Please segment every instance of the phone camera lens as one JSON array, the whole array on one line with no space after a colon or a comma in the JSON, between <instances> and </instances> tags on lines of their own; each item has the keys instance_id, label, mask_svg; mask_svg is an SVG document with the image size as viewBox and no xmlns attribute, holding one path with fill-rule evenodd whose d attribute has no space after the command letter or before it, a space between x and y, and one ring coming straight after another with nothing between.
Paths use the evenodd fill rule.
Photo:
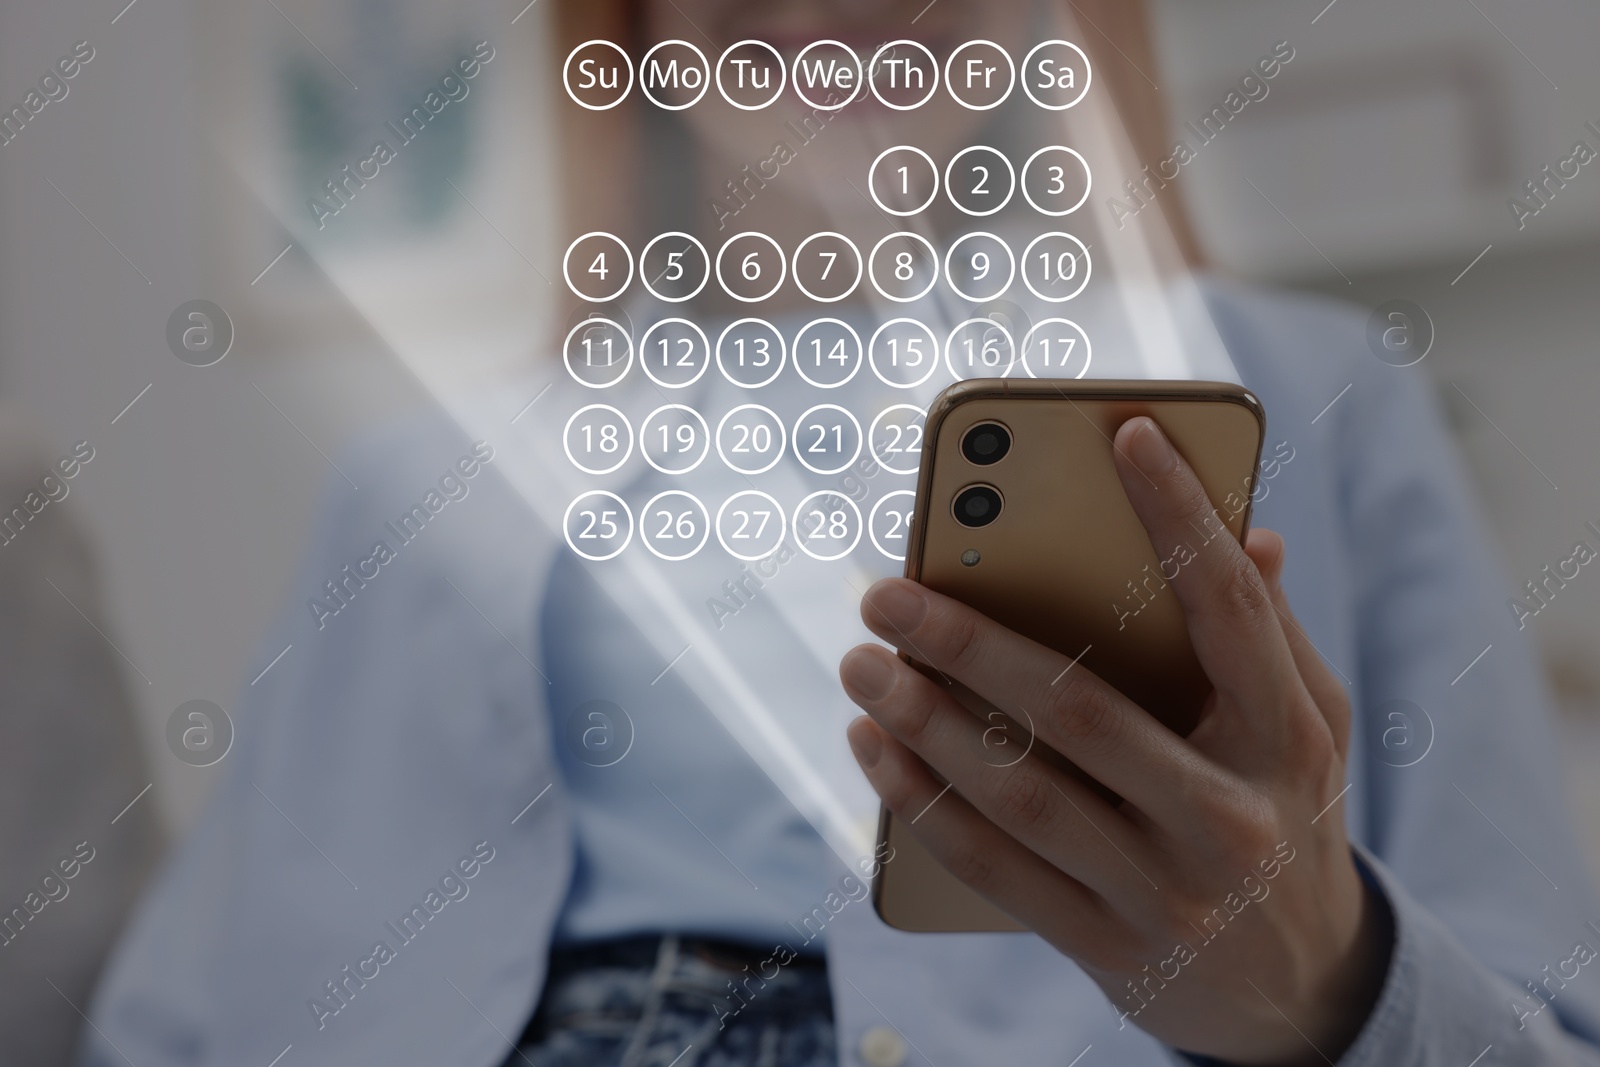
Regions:
<instances>
[{"instance_id":1,"label":"phone camera lens","mask_svg":"<svg viewBox=\"0 0 1600 1067\"><path fill-rule=\"evenodd\" d=\"M974 485L964 489L957 494L953 506L954 517L961 525L971 528L979 528L989 525L997 519L1002 509L1002 498L994 487L987 485Z\"/></svg>"},{"instance_id":2,"label":"phone camera lens","mask_svg":"<svg viewBox=\"0 0 1600 1067\"><path fill-rule=\"evenodd\" d=\"M988 422L976 425L967 431L962 440L961 448L963 456L974 465L990 465L998 462L1006 456L1013 441L1007 428L997 423Z\"/></svg>"}]
</instances>

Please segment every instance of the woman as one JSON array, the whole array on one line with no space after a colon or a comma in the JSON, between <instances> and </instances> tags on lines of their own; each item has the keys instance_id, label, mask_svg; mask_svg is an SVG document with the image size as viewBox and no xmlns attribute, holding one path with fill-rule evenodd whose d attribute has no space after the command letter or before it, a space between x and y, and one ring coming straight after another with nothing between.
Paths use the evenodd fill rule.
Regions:
<instances>
[{"instance_id":1,"label":"woman","mask_svg":"<svg viewBox=\"0 0 1600 1067\"><path fill-rule=\"evenodd\" d=\"M444 469L477 479L419 541L345 599L271 676L240 725L237 756L205 822L148 900L97 1000L89 1063L432 1062L476 1064L1168 1063L1173 1049L1246 1063L1467 1063L1490 1047L1508 1063L1586 1062L1600 1016L1571 942L1587 938L1584 881L1562 823L1531 659L1501 618L1482 536L1422 382L1365 356L1359 314L1212 283L1210 310L1244 381L1261 397L1292 457L1261 497L1250 544L1208 557L1174 582L1219 695L1194 737L1171 738L1081 670L1072 672L1040 733L1129 799L1113 811L1034 767L1005 781L974 774L943 698L880 651L853 651L841 668L847 693L874 717L850 736L870 780L936 854L1042 936L906 936L883 927L863 900L861 877L888 856L844 868L679 679L684 668L641 639L627 598L613 598L492 474L495 452L446 429L407 429L355 458L363 490L333 506L309 564L311 590L338 575ZM955 41L984 37L1021 56L1048 9L1020 2L850 5L663 0L636 11L596 3L564 6L567 48L589 38L703 40L712 56L733 41L842 39L857 49L915 33L940 55ZM862 617L889 642L911 641L999 704L1033 698L1066 664L901 582L874 587ZM845 217L865 236L889 226L847 180L871 160L880 111L841 116L779 179L743 187L736 224L773 233L784 247ZM572 130L573 237L592 229L660 232L658 201L601 183L660 173L660 114L619 108ZM725 215L707 203L754 158L784 115L712 104L681 113L694 163L668 195L696 206L686 229L712 236ZM1165 159L1156 103L1134 71L1152 67L1137 5L1078 3L1094 68L1131 124L1134 156ZM1199 501L1156 427L1137 419L1119 432L1130 496L1159 546ZM1004 123L939 103L892 132L939 157ZM740 601L770 688L811 685L763 596ZM1433 708L1437 743L1410 767L1392 756L1386 700ZM1220 902L1237 921L1185 957L1175 946ZM1487 642L1496 646L1459 688L1450 679ZM930 810L931 767L958 787Z\"/></svg>"}]
</instances>

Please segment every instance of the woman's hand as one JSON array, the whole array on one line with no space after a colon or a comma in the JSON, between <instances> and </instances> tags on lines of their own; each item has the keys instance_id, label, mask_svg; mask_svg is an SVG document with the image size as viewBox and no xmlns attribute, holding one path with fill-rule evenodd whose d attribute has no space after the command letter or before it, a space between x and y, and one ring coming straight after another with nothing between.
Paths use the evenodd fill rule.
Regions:
<instances>
[{"instance_id":1,"label":"woman's hand","mask_svg":"<svg viewBox=\"0 0 1600 1067\"><path fill-rule=\"evenodd\" d=\"M1181 738L1086 669L949 599L900 578L877 583L863 601L863 619L876 634L1035 729L1037 737L1122 798L1121 804L1035 756L998 769L984 745L985 723L958 703L949 690L875 644L854 648L841 663L841 678L851 698L869 714L850 726L852 748L876 791L944 866L1085 968L1124 1019L1178 1048L1242 1064L1332 1064L1358 1033L1381 987L1389 946L1386 907L1365 890L1346 839L1342 807L1350 716L1348 698L1293 619L1279 584L1285 546L1276 533L1254 531L1243 548L1228 536L1213 537L1171 578L1197 655L1215 689L1193 733ZM1215 519L1204 490L1152 421L1140 416L1119 428L1115 449L1123 486L1161 559Z\"/></svg>"}]
</instances>

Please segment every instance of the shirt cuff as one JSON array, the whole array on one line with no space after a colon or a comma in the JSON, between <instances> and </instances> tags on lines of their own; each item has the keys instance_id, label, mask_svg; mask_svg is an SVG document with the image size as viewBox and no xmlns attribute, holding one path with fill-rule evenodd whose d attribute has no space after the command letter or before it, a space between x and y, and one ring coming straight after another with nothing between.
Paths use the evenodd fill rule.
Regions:
<instances>
[{"instance_id":1,"label":"shirt cuff","mask_svg":"<svg viewBox=\"0 0 1600 1067\"><path fill-rule=\"evenodd\" d=\"M1393 937L1389 966L1377 1001L1357 1037L1338 1062L1338 1067L1389 1067L1401 1063L1417 1067L1455 1067L1479 1061L1492 1046L1495 1062L1534 1065L1600 1064L1600 1050L1562 1027L1554 1010L1533 1019L1523 991L1470 954L1450 930L1407 892L1385 866L1360 846L1351 845L1361 876L1391 911Z\"/></svg>"},{"instance_id":2,"label":"shirt cuff","mask_svg":"<svg viewBox=\"0 0 1600 1067\"><path fill-rule=\"evenodd\" d=\"M1388 968L1377 1001L1353 1043L1338 1060L1337 1067L1458 1067L1479 1062L1492 1047L1494 1063L1514 1063L1535 1067L1546 1065L1600 1067L1600 1048L1563 1026L1556 1011L1536 1013L1524 991L1469 953L1449 929L1406 891L1389 869L1362 847L1351 845L1359 872L1380 903L1389 909L1392 938ZM1228 1067L1220 1060L1178 1052L1179 1061L1198 1067Z\"/></svg>"}]
</instances>

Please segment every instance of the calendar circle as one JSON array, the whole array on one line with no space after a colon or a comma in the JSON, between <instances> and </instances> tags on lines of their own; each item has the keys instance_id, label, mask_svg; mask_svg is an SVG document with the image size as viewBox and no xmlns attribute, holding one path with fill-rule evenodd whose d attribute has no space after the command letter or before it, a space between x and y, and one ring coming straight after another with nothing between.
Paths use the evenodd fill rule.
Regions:
<instances>
[{"instance_id":1,"label":"calendar circle","mask_svg":"<svg viewBox=\"0 0 1600 1067\"><path fill-rule=\"evenodd\" d=\"M719 507L715 524L718 541L729 554L742 561L752 562L767 558L783 543L787 531L785 514L777 501L769 494L756 490L745 490L731 496Z\"/></svg>"},{"instance_id":2,"label":"calendar circle","mask_svg":"<svg viewBox=\"0 0 1600 1067\"><path fill-rule=\"evenodd\" d=\"M646 52L639 65L641 92L656 106L668 111L684 110L698 103L708 91L713 76L707 56L694 44L685 40L674 39L659 42ZM671 46L686 48L693 52L700 65L695 68L684 67L686 73L690 68L700 73L700 85L692 98L682 104L669 104L658 98L651 92L647 74L651 69L651 64L657 52Z\"/></svg>"},{"instance_id":3,"label":"calendar circle","mask_svg":"<svg viewBox=\"0 0 1600 1067\"><path fill-rule=\"evenodd\" d=\"M634 357L634 349L627 330L619 322L599 316L579 321L570 329L563 343L563 360L568 373L578 384L591 389L609 388L623 380L631 367ZM597 362L596 355L604 347L605 363ZM617 358L618 348L622 351L621 359Z\"/></svg>"},{"instance_id":4,"label":"calendar circle","mask_svg":"<svg viewBox=\"0 0 1600 1067\"><path fill-rule=\"evenodd\" d=\"M563 258L562 273L570 291L581 299L594 303L601 303L612 300L621 295L631 283L634 271L634 262L628 245L620 237L605 231L591 231L574 240L569 246ZM602 292L586 291L575 284L569 270L574 253L580 246L590 243L592 238L597 246L608 241L621 251L620 259L626 266L622 282L613 290ZM585 272L599 275L603 284L617 268L605 264L606 249L602 248ZM587 250L580 254L580 262L590 254Z\"/></svg>"},{"instance_id":5,"label":"calendar circle","mask_svg":"<svg viewBox=\"0 0 1600 1067\"><path fill-rule=\"evenodd\" d=\"M918 234L906 230L886 235L874 247L868 261L869 280L880 296L897 303L910 303L920 299L933 289L939 277L939 258L930 241ZM884 268L887 277L880 282L878 265L881 255L886 256ZM918 277L919 265L926 278L925 282ZM891 245L891 242L903 242L905 246Z\"/></svg>"},{"instance_id":6,"label":"calendar circle","mask_svg":"<svg viewBox=\"0 0 1600 1067\"><path fill-rule=\"evenodd\" d=\"M945 341L945 360L947 368L957 380L1008 376L1017 359L1015 343L1009 331L995 320L988 318L972 318L960 323L951 330Z\"/></svg>"},{"instance_id":7,"label":"calendar circle","mask_svg":"<svg viewBox=\"0 0 1600 1067\"><path fill-rule=\"evenodd\" d=\"M611 109L622 103L630 93L634 82L634 75L631 59L623 48L612 41L601 39L592 39L576 46L568 55L563 66L563 82L566 93L573 102L583 108L593 111L602 111ZM621 92L608 102L590 103L580 98L572 83L570 74L572 64L579 54L595 46L612 49L622 57L621 67L625 68L628 74L626 84L621 87Z\"/></svg>"},{"instance_id":8,"label":"calendar circle","mask_svg":"<svg viewBox=\"0 0 1600 1067\"><path fill-rule=\"evenodd\" d=\"M675 317L659 320L647 329L638 346L638 361L649 379L661 388L680 389L695 384L705 372L711 361L710 344L703 330L691 320ZM659 345L659 364L656 358Z\"/></svg>"},{"instance_id":9,"label":"calendar circle","mask_svg":"<svg viewBox=\"0 0 1600 1067\"><path fill-rule=\"evenodd\" d=\"M735 321L724 328L716 343L716 362L724 377L739 388L756 389L771 383L781 372L787 360L787 345L782 335L769 321L751 317Z\"/></svg>"},{"instance_id":10,"label":"calendar circle","mask_svg":"<svg viewBox=\"0 0 1600 1067\"><path fill-rule=\"evenodd\" d=\"M944 268L945 279L952 292L971 303L980 304L997 299L1009 290L1015 278L1016 268L1015 258L1008 244L996 234L981 231L964 234L947 249ZM975 251L968 251L966 265L958 266L957 249L969 242L981 246ZM994 260L998 257L1002 257L1005 265L1003 276L996 274ZM985 263L980 271L976 264L980 256ZM991 277L998 278L1003 277L1003 281L990 281Z\"/></svg>"},{"instance_id":11,"label":"calendar circle","mask_svg":"<svg viewBox=\"0 0 1600 1067\"><path fill-rule=\"evenodd\" d=\"M868 356L873 372L881 382L894 388L906 389L915 388L927 382L938 367L940 344L930 328L919 320L903 317L890 320L879 326L868 343Z\"/></svg>"},{"instance_id":12,"label":"calendar circle","mask_svg":"<svg viewBox=\"0 0 1600 1067\"><path fill-rule=\"evenodd\" d=\"M853 464L863 448L860 424L848 409L835 404L821 404L808 409L797 418L790 439L795 456L806 469L816 474L827 475L842 473ZM817 432L816 438L808 445L804 439L813 430ZM828 445L829 431L833 432L833 445Z\"/></svg>"},{"instance_id":13,"label":"calendar circle","mask_svg":"<svg viewBox=\"0 0 1600 1067\"><path fill-rule=\"evenodd\" d=\"M905 545L909 544L915 497L915 492L910 490L898 490L882 496L872 507L867 523L867 528L872 544L882 554L895 562L903 562L906 557ZM897 538L901 543L901 551L897 554L891 549ZM880 518L888 521L888 529L880 531Z\"/></svg>"},{"instance_id":14,"label":"calendar circle","mask_svg":"<svg viewBox=\"0 0 1600 1067\"><path fill-rule=\"evenodd\" d=\"M876 416L869 429L868 442L872 458L883 468L893 474L914 475L919 471L926 415L922 408L909 404L897 404L886 408ZM908 463L905 457L914 457Z\"/></svg>"},{"instance_id":15,"label":"calendar circle","mask_svg":"<svg viewBox=\"0 0 1600 1067\"><path fill-rule=\"evenodd\" d=\"M569 504L563 519L564 535L568 545L579 556L592 561L604 561L614 558L625 550L632 538L634 530L633 516L625 501L613 492L594 490L578 496ZM579 508L582 504L591 500L595 502L590 508ZM579 546L581 541L595 541L593 545ZM575 534L574 525L583 525ZM615 504L614 508L604 506L608 503Z\"/></svg>"},{"instance_id":16,"label":"calendar circle","mask_svg":"<svg viewBox=\"0 0 1600 1067\"><path fill-rule=\"evenodd\" d=\"M796 94L802 101L816 110L827 111L838 111L859 97L863 89L862 85L864 73L860 57L847 45L837 40L825 39L812 42L800 51L794 61L792 80ZM853 66L853 76L854 88L846 99L836 104L819 103L810 99L801 87L801 79L804 57L814 49L825 46L840 49L848 55Z\"/></svg>"},{"instance_id":17,"label":"calendar circle","mask_svg":"<svg viewBox=\"0 0 1600 1067\"><path fill-rule=\"evenodd\" d=\"M787 440L786 430L782 421L771 409L759 404L746 404L733 408L720 419L714 436L718 456L730 470L747 475L761 474L772 469L783 458ZM735 455L749 454L758 458L743 466L728 457Z\"/></svg>"},{"instance_id":18,"label":"calendar circle","mask_svg":"<svg viewBox=\"0 0 1600 1067\"><path fill-rule=\"evenodd\" d=\"M1040 43L1030 50L1021 65L1023 89L1029 99L1041 108L1054 111L1067 110L1081 101L1092 84L1092 68L1086 54L1075 44L1062 40L1048 40ZM1027 74L1028 70L1040 71L1040 64L1047 61L1051 52L1056 57L1057 71L1055 76L1045 79L1051 84L1032 85ZM1072 85L1063 85L1060 76L1063 60L1074 76ZM1079 68L1082 72L1082 85L1075 85ZM1038 58L1042 53L1047 53L1047 58Z\"/></svg>"},{"instance_id":19,"label":"calendar circle","mask_svg":"<svg viewBox=\"0 0 1600 1067\"><path fill-rule=\"evenodd\" d=\"M639 257L639 271L641 280L650 294L668 303L682 303L694 298L705 288L711 277L711 260L705 247L694 235L680 231L669 231L655 236L645 246ZM681 259L672 258L683 256L690 248L668 249L661 253L666 262L652 280L652 254L662 242L672 238L681 244L686 244L698 253L698 281L679 286L657 287L664 280L671 282L682 281L689 273L682 265ZM677 277L667 278L675 271L680 271Z\"/></svg>"},{"instance_id":20,"label":"calendar circle","mask_svg":"<svg viewBox=\"0 0 1600 1067\"><path fill-rule=\"evenodd\" d=\"M882 210L897 217L910 217L927 209L938 195L940 187L940 171L930 156L922 149L907 145L889 147L879 153L869 168L868 185L872 200ZM879 190L879 169L886 161L891 165L887 172L891 175L901 172L901 193L894 193L891 187L887 198L899 206L891 207ZM919 166L919 187L924 184L928 187L925 197L911 192L911 167L916 163L925 164L926 170ZM901 153L910 154L911 160L899 167L893 166Z\"/></svg>"},{"instance_id":21,"label":"calendar circle","mask_svg":"<svg viewBox=\"0 0 1600 1067\"><path fill-rule=\"evenodd\" d=\"M1071 377L1079 380L1086 375L1092 360L1092 347L1085 331L1073 321L1063 318L1047 318L1034 325L1024 337L1021 354L1024 369L1030 377ZM1050 374L1052 359L1063 371L1080 362L1078 350L1081 341L1081 364L1075 374ZM1052 352L1052 342L1056 347Z\"/></svg>"},{"instance_id":22,"label":"calendar circle","mask_svg":"<svg viewBox=\"0 0 1600 1067\"><path fill-rule=\"evenodd\" d=\"M1092 190L1092 175L1087 161L1074 149L1059 145L1044 147L1033 153L1025 163L1020 182L1024 197L1031 207L1042 214L1057 217L1072 214L1086 203ZM1031 186L1036 167L1045 167L1045 187L1039 190L1037 197ZM1070 156L1075 165L1062 162L1051 166L1047 158L1052 155ZM1082 193L1074 198L1071 194L1081 173ZM1053 176L1053 180L1062 187L1054 191L1048 186L1056 169L1062 172ZM1059 197L1071 206L1061 207L1059 203L1049 202L1049 197ZM1068 169L1072 172L1072 182L1068 180Z\"/></svg>"},{"instance_id":23,"label":"calendar circle","mask_svg":"<svg viewBox=\"0 0 1600 1067\"><path fill-rule=\"evenodd\" d=\"M939 75L939 64L933 54L925 45L913 40L902 39L882 44L874 54L865 75L868 86L875 98L886 107L899 111L912 111L927 103L938 89ZM912 103L893 103L879 90L877 74L881 64L906 63L906 89L910 87L910 60L892 58L894 52L902 45L908 46L921 54L926 61L926 66L917 68L926 71L927 91ZM890 81L895 80L894 67L890 66ZM891 59L881 59L886 53L890 53Z\"/></svg>"},{"instance_id":24,"label":"calendar circle","mask_svg":"<svg viewBox=\"0 0 1600 1067\"><path fill-rule=\"evenodd\" d=\"M808 495L797 505L791 519L796 543L806 555L823 562L836 561L849 555L861 540L863 525L862 515L854 501L838 490L822 490ZM814 515L819 517L812 530L807 531L806 522ZM815 548L819 541L828 542L826 549Z\"/></svg>"},{"instance_id":25,"label":"calendar circle","mask_svg":"<svg viewBox=\"0 0 1600 1067\"><path fill-rule=\"evenodd\" d=\"M810 321L797 333L791 348L791 357L797 373L809 384L817 388L830 389L841 387L851 381L859 370L863 357L861 337L848 323L836 318L822 318ZM812 369L807 369L806 346L811 345Z\"/></svg>"},{"instance_id":26,"label":"calendar circle","mask_svg":"<svg viewBox=\"0 0 1600 1067\"><path fill-rule=\"evenodd\" d=\"M715 273L720 286L727 295L733 299L745 303L757 303L772 297L781 287L787 273L786 258L779 243L767 234L752 230L733 235L722 245L717 254L715 264ZM770 289L747 295L737 291L739 287L729 281L723 274L724 258L731 247L740 242L763 242L773 250L776 267ZM759 249L744 252L739 262L740 279L747 282L761 281L763 271L762 263L754 257L762 255Z\"/></svg>"},{"instance_id":27,"label":"calendar circle","mask_svg":"<svg viewBox=\"0 0 1600 1067\"><path fill-rule=\"evenodd\" d=\"M1032 294L1042 300L1058 303L1073 299L1083 291L1091 278L1092 264L1088 250L1081 240L1071 234L1056 231L1038 235L1030 242L1022 257L1021 271L1024 283ZM1041 262L1036 271L1029 271L1036 258ZM1042 244L1050 247L1041 250Z\"/></svg>"},{"instance_id":28,"label":"calendar circle","mask_svg":"<svg viewBox=\"0 0 1600 1067\"><path fill-rule=\"evenodd\" d=\"M622 467L630 456L634 445L634 432L626 416L617 408L603 404L593 404L581 408L570 416L564 428L563 447L569 461L579 470L591 475L606 475L614 472ZM585 439L580 452L587 458L598 455L609 461L604 465L590 465L580 460L574 453L574 432ZM609 442L614 446L609 449L604 446ZM605 432L608 428L613 431L609 436Z\"/></svg>"},{"instance_id":29,"label":"calendar circle","mask_svg":"<svg viewBox=\"0 0 1600 1067\"><path fill-rule=\"evenodd\" d=\"M993 41L979 39L965 42L952 51L946 61L944 72L944 84L949 95L961 106L974 111L987 111L997 107L1008 99L1015 85L1016 69L1008 51ZM956 90L957 79L952 75L957 56L969 49L981 47L992 49L1005 62L1006 72L1004 89L990 95L994 98L982 103L970 101ZM971 90L969 76L967 90ZM987 76L985 89L989 89Z\"/></svg>"},{"instance_id":30,"label":"calendar circle","mask_svg":"<svg viewBox=\"0 0 1600 1067\"><path fill-rule=\"evenodd\" d=\"M846 299L858 287L863 271L863 260L859 250L851 239L841 233L826 231L809 235L797 247L793 256L792 275L797 288L808 298L819 303L832 303ZM831 239L839 248L835 252L819 251L819 258L831 257L815 283L816 291L806 282L806 272L802 270L801 261L802 254L810 244ZM837 265L837 257L846 250L854 262L853 272L848 275L848 282L834 281L830 283L829 277Z\"/></svg>"},{"instance_id":31,"label":"calendar circle","mask_svg":"<svg viewBox=\"0 0 1600 1067\"><path fill-rule=\"evenodd\" d=\"M1002 210L1013 198L1016 186L1015 169L1005 154L994 148L982 144L965 147L953 156L946 166L943 183L946 196L953 206L966 214L978 217L993 215ZM983 176L966 191L958 192L961 187L954 180L959 162L970 154L982 162L971 162L964 173L976 174L980 172ZM1005 176L1003 185L990 186L1002 170Z\"/></svg>"},{"instance_id":32,"label":"calendar circle","mask_svg":"<svg viewBox=\"0 0 1600 1067\"><path fill-rule=\"evenodd\" d=\"M749 111L762 110L778 100L787 84L787 70L781 53L769 43L754 39L746 39L728 46L719 57L715 72L718 92L727 103L740 110ZM753 46L764 50L770 54L774 62L768 69L776 69L779 75L778 84L771 96L756 103L741 103L730 95L724 83L723 68L733 53L749 46Z\"/></svg>"},{"instance_id":33,"label":"calendar circle","mask_svg":"<svg viewBox=\"0 0 1600 1067\"><path fill-rule=\"evenodd\" d=\"M697 554L709 539L711 523L709 513L702 502L693 494L680 490L666 490L651 498L643 507L640 514L640 539L651 553L661 559L671 562L687 560ZM658 541L694 541L687 550L674 553ZM666 520L661 530L651 534L651 519L663 516ZM689 530L684 530L684 519L688 520Z\"/></svg>"},{"instance_id":34,"label":"calendar circle","mask_svg":"<svg viewBox=\"0 0 1600 1067\"><path fill-rule=\"evenodd\" d=\"M709 429L705 420L694 408L680 404L667 404L654 409L641 424L638 434L640 451L649 466L662 474L681 475L693 471L703 462L710 450ZM661 433L662 443L658 450L655 441L657 430Z\"/></svg>"}]
</instances>

